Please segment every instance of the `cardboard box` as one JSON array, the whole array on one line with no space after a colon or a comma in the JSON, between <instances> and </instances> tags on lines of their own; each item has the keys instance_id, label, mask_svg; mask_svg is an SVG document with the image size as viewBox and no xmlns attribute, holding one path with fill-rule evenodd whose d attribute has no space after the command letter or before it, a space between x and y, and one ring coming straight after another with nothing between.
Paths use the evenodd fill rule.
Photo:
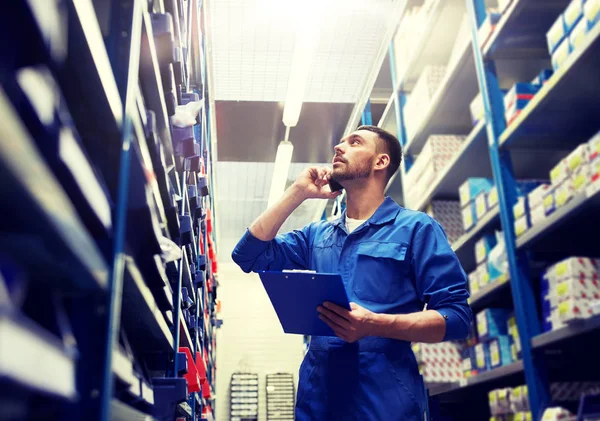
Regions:
<instances>
[{"instance_id":1,"label":"cardboard box","mask_svg":"<svg viewBox=\"0 0 600 421\"><path fill-rule=\"evenodd\" d=\"M600 132L599 132L591 138L588 142L588 149L590 154L589 157L590 161L593 161L600 156Z\"/></svg>"},{"instance_id":2,"label":"cardboard box","mask_svg":"<svg viewBox=\"0 0 600 421\"><path fill-rule=\"evenodd\" d=\"M544 197L543 204L543 205L546 217L547 216L551 214L556 210L555 192L555 188L553 185L552 187L547 193Z\"/></svg>"},{"instance_id":3,"label":"cardboard box","mask_svg":"<svg viewBox=\"0 0 600 421\"><path fill-rule=\"evenodd\" d=\"M501 335L490 341L489 345L490 355L490 367L493 369L502 366L510 364L513 360L511 354L511 341L510 336L506 335Z\"/></svg>"},{"instance_id":4,"label":"cardboard box","mask_svg":"<svg viewBox=\"0 0 600 421\"><path fill-rule=\"evenodd\" d=\"M563 13L557 19L550 29L546 35L549 53L553 54L559 45L565 40L567 33L565 22Z\"/></svg>"},{"instance_id":5,"label":"cardboard box","mask_svg":"<svg viewBox=\"0 0 600 421\"><path fill-rule=\"evenodd\" d=\"M487 348L488 343L480 343L474 346L475 351L476 365L477 370L481 372L489 370L490 365L489 358L489 352Z\"/></svg>"},{"instance_id":6,"label":"cardboard box","mask_svg":"<svg viewBox=\"0 0 600 421\"><path fill-rule=\"evenodd\" d=\"M488 210L487 201L485 192L480 192L475 199L475 203L476 215L477 220L481 220Z\"/></svg>"},{"instance_id":7,"label":"cardboard box","mask_svg":"<svg viewBox=\"0 0 600 421\"><path fill-rule=\"evenodd\" d=\"M552 64L555 71L556 71L565 63L569 56L572 51L570 42L568 38L565 38L556 49L552 55Z\"/></svg>"},{"instance_id":8,"label":"cardboard box","mask_svg":"<svg viewBox=\"0 0 600 421\"><path fill-rule=\"evenodd\" d=\"M542 204L532 209L530 209L530 220L531 226L534 226L542 222L546 219L546 213L543 204Z\"/></svg>"},{"instance_id":9,"label":"cardboard box","mask_svg":"<svg viewBox=\"0 0 600 421\"><path fill-rule=\"evenodd\" d=\"M483 49L487 43L495 29L496 25L500 19L501 14L499 13L488 9L486 17L484 21L481 25L478 30L479 34L480 47Z\"/></svg>"},{"instance_id":10,"label":"cardboard box","mask_svg":"<svg viewBox=\"0 0 600 421\"><path fill-rule=\"evenodd\" d=\"M540 89L540 85L536 84L529 83L523 82L517 82L513 86L509 91L504 97L504 106L506 111L517 109L522 109L535 95Z\"/></svg>"},{"instance_id":11,"label":"cardboard box","mask_svg":"<svg viewBox=\"0 0 600 421\"><path fill-rule=\"evenodd\" d=\"M490 190L487 195L487 200L488 210L492 209L497 205L499 200L497 187L494 185Z\"/></svg>"},{"instance_id":12,"label":"cardboard box","mask_svg":"<svg viewBox=\"0 0 600 421\"><path fill-rule=\"evenodd\" d=\"M584 164L571 176L572 184L575 194L585 191L586 187L592 183L594 179L594 175L598 173L598 169L600 168L600 159L599 162L597 166L596 165L597 169L591 165L587 163Z\"/></svg>"},{"instance_id":13,"label":"cardboard box","mask_svg":"<svg viewBox=\"0 0 600 421\"><path fill-rule=\"evenodd\" d=\"M531 227L529 219L527 215L522 216L522 217L515 219L515 233L517 237L521 236L523 234Z\"/></svg>"},{"instance_id":14,"label":"cardboard box","mask_svg":"<svg viewBox=\"0 0 600 421\"><path fill-rule=\"evenodd\" d=\"M558 282L555 287L550 290L550 301L552 306L558 305L561 302L572 298L589 300L600 299L600 285L597 279L589 279L578 277L580 278L571 278Z\"/></svg>"},{"instance_id":15,"label":"cardboard box","mask_svg":"<svg viewBox=\"0 0 600 421\"><path fill-rule=\"evenodd\" d=\"M427 209L428 215L438 221L443 227L449 242L453 243L464 234L461 211L460 205L458 201L448 200L436 200L431 202Z\"/></svg>"},{"instance_id":16,"label":"cardboard box","mask_svg":"<svg viewBox=\"0 0 600 421\"><path fill-rule=\"evenodd\" d=\"M588 32L588 23L586 19L580 19L579 21L572 30L569 35L569 40L572 51L575 51L582 46L586 39L586 36Z\"/></svg>"},{"instance_id":17,"label":"cardboard box","mask_svg":"<svg viewBox=\"0 0 600 421\"><path fill-rule=\"evenodd\" d=\"M513 421L531 421L533 420L532 413L528 411L520 411L522 412L517 412L514 414Z\"/></svg>"},{"instance_id":18,"label":"cardboard box","mask_svg":"<svg viewBox=\"0 0 600 421\"><path fill-rule=\"evenodd\" d=\"M472 177L474 178L468 178L459 188L459 194L461 207L463 207L474 200L479 193L483 192L488 192L493 188L494 184L493 180L488 178Z\"/></svg>"},{"instance_id":19,"label":"cardboard box","mask_svg":"<svg viewBox=\"0 0 600 421\"><path fill-rule=\"evenodd\" d=\"M480 264L486 261L489 253L497 243L495 234L486 234L475 243L475 259L477 264Z\"/></svg>"},{"instance_id":20,"label":"cardboard box","mask_svg":"<svg viewBox=\"0 0 600 421\"><path fill-rule=\"evenodd\" d=\"M529 209L535 208L543 204L544 197L546 196L551 188L551 185L544 183L534 189L527 195L527 199L529 207Z\"/></svg>"},{"instance_id":21,"label":"cardboard box","mask_svg":"<svg viewBox=\"0 0 600 421\"><path fill-rule=\"evenodd\" d=\"M600 20L600 0L587 0L584 6L584 15L590 29L594 27Z\"/></svg>"},{"instance_id":22,"label":"cardboard box","mask_svg":"<svg viewBox=\"0 0 600 421\"><path fill-rule=\"evenodd\" d=\"M573 179L570 177L565 180L556 188L555 193L556 206L559 208L563 206L567 203L574 197L575 193L575 189Z\"/></svg>"},{"instance_id":23,"label":"cardboard box","mask_svg":"<svg viewBox=\"0 0 600 421\"><path fill-rule=\"evenodd\" d=\"M484 287L490 283L490 275L488 271L488 267L486 262L479 264L477 268L479 284L480 289Z\"/></svg>"},{"instance_id":24,"label":"cardboard box","mask_svg":"<svg viewBox=\"0 0 600 421\"><path fill-rule=\"evenodd\" d=\"M507 320L508 314L505 309L493 308L487 308L476 314L478 336L481 341L485 341L494 338L507 334Z\"/></svg>"},{"instance_id":25,"label":"cardboard box","mask_svg":"<svg viewBox=\"0 0 600 421\"><path fill-rule=\"evenodd\" d=\"M567 166L571 174L578 170L581 167L586 164L590 162L590 146L587 142L580 145L566 157Z\"/></svg>"},{"instance_id":26,"label":"cardboard box","mask_svg":"<svg viewBox=\"0 0 600 421\"><path fill-rule=\"evenodd\" d=\"M485 116L485 111L482 97L480 93L475 97L470 104L470 113L473 125L474 126L478 124L479 122L484 120Z\"/></svg>"},{"instance_id":27,"label":"cardboard box","mask_svg":"<svg viewBox=\"0 0 600 421\"><path fill-rule=\"evenodd\" d=\"M517 198L517 202L513 207L513 212L515 219L519 218L527 214L527 198L522 196Z\"/></svg>"},{"instance_id":28,"label":"cardboard box","mask_svg":"<svg viewBox=\"0 0 600 421\"><path fill-rule=\"evenodd\" d=\"M514 388L511 394L511 407L514 412L526 411L530 410L528 394L528 389L527 385L522 385Z\"/></svg>"},{"instance_id":29,"label":"cardboard box","mask_svg":"<svg viewBox=\"0 0 600 421\"><path fill-rule=\"evenodd\" d=\"M561 159L550 172L550 179L553 186L558 186L571 175L571 171L570 171L567 159Z\"/></svg>"},{"instance_id":30,"label":"cardboard box","mask_svg":"<svg viewBox=\"0 0 600 421\"><path fill-rule=\"evenodd\" d=\"M584 15L584 6L585 0L572 0L565 10L563 14L565 23L565 28L568 34L572 31Z\"/></svg>"},{"instance_id":31,"label":"cardboard box","mask_svg":"<svg viewBox=\"0 0 600 421\"><path fill-rule=\"evenodd\" d=\"M531 83L535 85L539 85L540 87L547 83L552 76L554 72L550 69L543 69L538 76L537 75L535 79L533 79Z\"/></svg>"},{"instance_id":32,"label":"cardboard box","mask_svg":"<svg viewBox=\"0 0 600 421\"><path fill-rule=\"evenodd\" d=\"M502 14L505 12L508 7L512 2L512 0L498 0L498 12Z\"/></svg>"},{"instance_id":33,"label":"cardboard box","mask_svg":"<svg viewBox=\"0 0 600 421\"><path fill-rule=\"evenodd\" d=\"M563 280L573 278L578 278L599 279L599 274L600 260L586 257L570 257L554 264L546 269L544 275L550 284L552 286Z\"/></svg>"},{"instance_id":34,"label":"cardboard box","mask_svg":"<svg viewBox=\"0 0 600 421\"><path fill-rule=\"evenodd\" d=\"M558 304L557 309L559 319L563 322L568 324L570 322L575 320L579 320L588 318L592 316L592 312L590 308L590 300L578 298L568 298Z\"/></svg>"},{"instance_id":35,"label":"cardboard box","mask_svg":"<svg viewBox=\"0 0 600 421\"><path fill-rule=\"evenodd\" d=\"M576 416L566 409L559 407L554 407L552 408L547 408L544 412L541 421L576 421Z\"/></svg>"},{"instance_id":36,"label":"cardboard box","mask_svg":"<svg viewBox=\"0 0 600 421\"><path fill-rule=\"evenodd\" d=\"M479 272L477 269L469 274L468 275L469 290L471 294L471 296L473 295L480 289Z\"/></svg>"},{"instance_id":37,"label":"cardboard box","mask_svg":"<svg viewBox=\"0 0 600 421\"><path fill-rule=\"evenodd\" d=\"M477 219L475 207L475 203L471 201L471 204L464 207L461 212L462 214L463 227L465 232L468 231L476 225Z\"/></svg>"}]
</instances>

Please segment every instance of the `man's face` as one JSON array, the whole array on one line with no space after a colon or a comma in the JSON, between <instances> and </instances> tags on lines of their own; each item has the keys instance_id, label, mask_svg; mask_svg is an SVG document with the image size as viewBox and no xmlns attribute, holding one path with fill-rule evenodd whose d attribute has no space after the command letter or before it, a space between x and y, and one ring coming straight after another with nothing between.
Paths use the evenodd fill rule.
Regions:
<instances>
[{"instance_id":1,"label":"man's face","mask_svg":"<svg viewBox=\"0 0 600 421\"><path fill-rule=\"evenodd\" d=\"M363 178L367 178L373 173L373 166L377 153L377 134L366 130L359 130L342 139L339 144L334 147L335 155L333 159L333 169L332 178L339 182Z\"/></svg>"}]
</instances>

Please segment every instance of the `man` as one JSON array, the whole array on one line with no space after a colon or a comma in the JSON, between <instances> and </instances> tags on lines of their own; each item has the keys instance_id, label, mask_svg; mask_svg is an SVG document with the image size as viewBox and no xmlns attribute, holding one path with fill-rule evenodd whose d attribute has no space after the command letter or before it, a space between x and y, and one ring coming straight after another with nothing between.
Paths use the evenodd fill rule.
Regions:
<instances>
[{"instance_id":1,"label":"man","mask_svg":"<svg viewBox=\"0 0 600 421\"><path fill-rule=\"evenodd\" d=\"M402 157L401 145L394 136L374 126L362 126L334 147L333 169L306 168L278 202L259 216L239 242L233 253L233 259L244 271L302 269L341 274L351 302L351 312L327 302L318 308L319 317L333 329L337 337L313 337L301 369L296 408L296 421L397 420L426 420L427 397L410 343L461 339L467 336L472 314L467 302L466 277L440 225L426 214L405 209L383 194L386 184L399 167ZM329 184L330 179L339 182L347 192L347 210L338 221L313 223L300 230L275 237L283 223L304 200L311 198L333 199L339 193L332 193Z\"/></svg>"}]
</instances>

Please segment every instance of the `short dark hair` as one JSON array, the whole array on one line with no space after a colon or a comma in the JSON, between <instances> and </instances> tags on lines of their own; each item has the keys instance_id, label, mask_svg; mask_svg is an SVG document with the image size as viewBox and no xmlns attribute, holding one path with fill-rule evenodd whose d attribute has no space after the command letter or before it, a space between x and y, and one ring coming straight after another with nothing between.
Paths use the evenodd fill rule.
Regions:
<instances>
[{"instance_id":1,"label":"short dark hair","mask_svg":"<svg viewBox=\"0 0 600 421\"><path fill-rule=\"evenodd\" d=\"M364 130L376 133L383 142L379 142L377 146L378 152L383 152L389 155L390 159L390 163L387 169L387 177L388 181L398 169L402 160L402 149L399 141L396 136L376 126L368 125L362 125L357 128L357 130ZM383 145L383 149L379 147Z\"/></svg>"}]
</instances>

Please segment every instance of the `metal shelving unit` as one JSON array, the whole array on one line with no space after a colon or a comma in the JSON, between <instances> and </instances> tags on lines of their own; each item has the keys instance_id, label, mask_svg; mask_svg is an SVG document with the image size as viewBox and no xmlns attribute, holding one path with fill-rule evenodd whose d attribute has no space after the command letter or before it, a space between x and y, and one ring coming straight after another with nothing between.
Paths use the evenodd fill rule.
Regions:
<instances>
[{"instance_id":1,"label":"metal shelving unit","mask_svg":"<svg viewBox=\"0 0 600 421\"><path fill-rule=\"evenodd\" d=\"M532 351L566 346L577 338L598 334L598 317L542 334L537 302L539 268L565 257L592 253L591 241L574 241L578 238L588 239L600 232L590 220L598 215L600 182L588 187L587 191L577 194L543 221L516 238L514 226L513 206L517 197L517 179L548 177L549 170L579 144L588 140L600 128L596 118L600 113L600 81L592 76L600 73L600 61L595 59L600 51L600 24L593 27L582 44L554 74L507 128L505 121L502 89L517 81L528 81L550 63L546 39L547 31L569 4L570 0L511 0L485 44L480 41L480 27L487 15L486 0L464 0L472 31L471 42L447 68L447 74L430 102L430 108L423 111L423 120L412 139L407 139L404 118L404 108L415 81L426 65L443 64L451 44L450 31L441 30L445 18L458 3L433 3L415 54L404 67L405 72L397 79L393 44L389 51L393 90L378 126L397 134L406 155L402 178L411 170L414 155L418 155L430 134L468 134L461 148L410 208L423 211L433 199L458 199L458 187L469 177L493 177L499 196L498 206L488 212L467 232L451 245L467 273L476 269L474 245L483 235L502 228L506 245L509 270L505 280L487 285L472 295L470 302L475 313L487 307L514 308L522 349L522 360L475 376L460 384L453 384L432 388L429 393L444 400L473 402L474 396L481 398L492 388L527 383L533 419L539 419L544 409L552 404L549 389L549 376L555 375L556 367L549 370L544 352L532 356ZM468 119L470 102L477 92L481 94L484 107L484 121L472 128ZM435 54L428 49L438 47ZM484 412L488 407L477 407Z\"/></svg>"},{"instance_id":2,"label":"metal shelving unit","mask_svg":"<svg viewBox=\"0 0 600 421\"><path fill-rule=\"evenodd\" d=\"M211 113L204 58L202 0L146 0L94 2L87 0L49 1L43 14L35 2L20 2L1 16L3 38L18 40L0 48L0 56L5 64L0 71L0 108L4 120L0 130L0 172L3 176L3 221L0 225L0 331L5 339L0 354L0 390L11 392L19 419L38 419L31 411L44 410L44 419L126 420L214 419L215 349L217 269L213 203L214 181L209 119ZM171 124L171 117L183 102L199 101L201 109L186 137ZM7 415L0 404L0 419Z\"/></svg>"}]
</instances>

